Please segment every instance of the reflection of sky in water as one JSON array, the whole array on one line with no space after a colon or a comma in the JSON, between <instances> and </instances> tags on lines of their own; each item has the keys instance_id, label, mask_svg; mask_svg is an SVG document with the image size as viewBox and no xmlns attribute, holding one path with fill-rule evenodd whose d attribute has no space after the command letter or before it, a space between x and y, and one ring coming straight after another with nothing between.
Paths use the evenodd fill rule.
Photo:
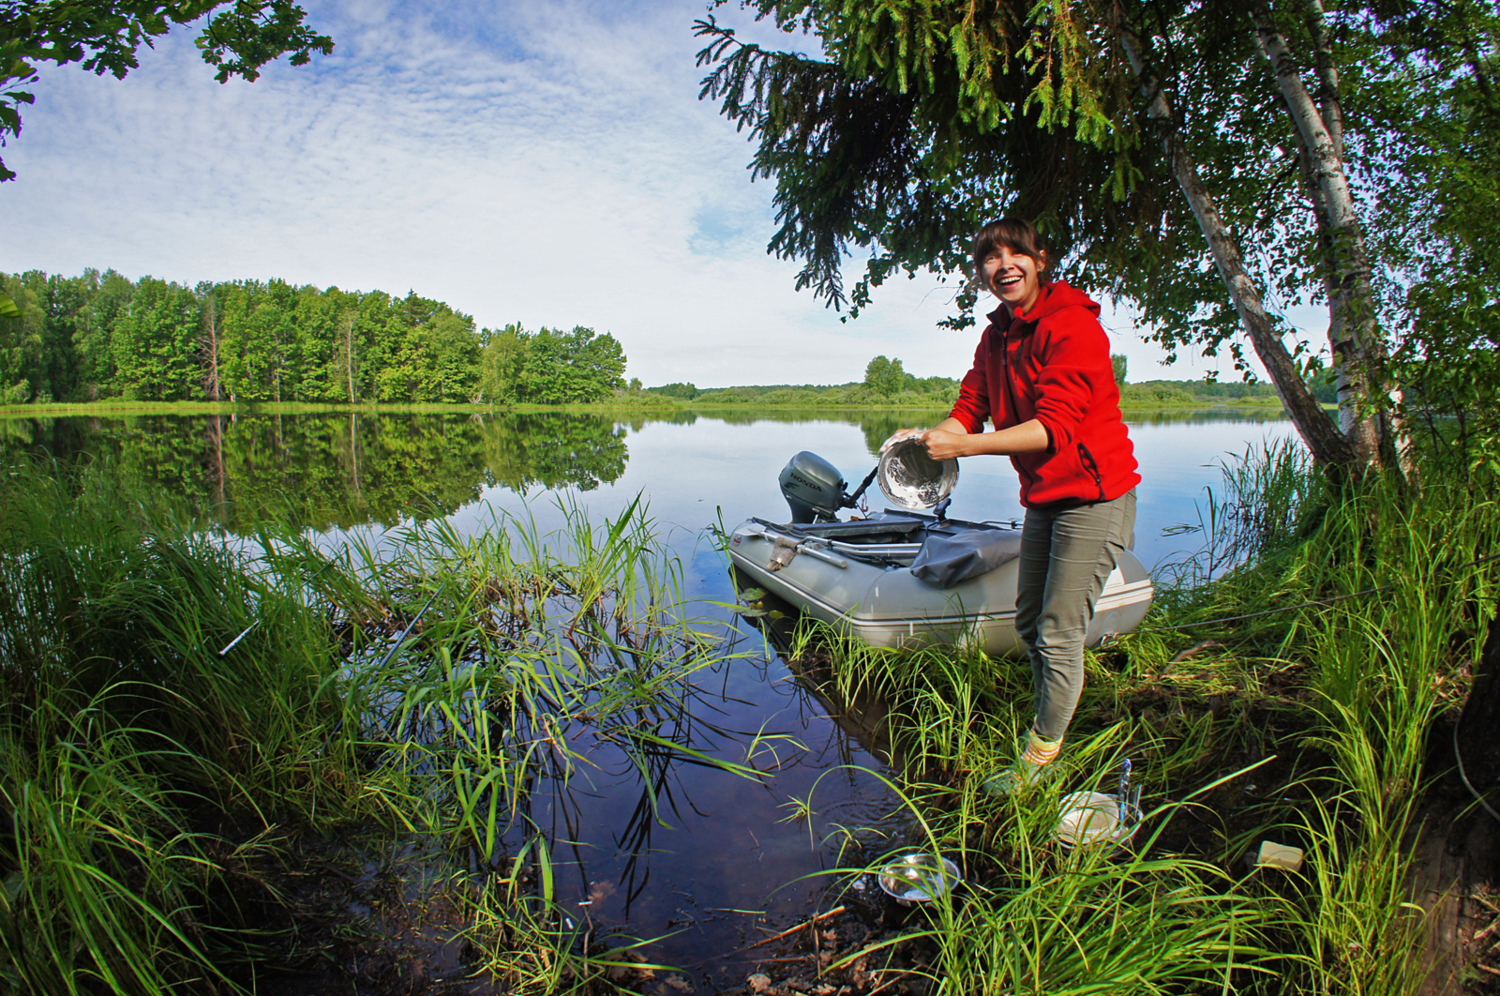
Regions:
<instances>
[{"instance_id":1,"label":"reflection of sky in water","mask_svg":"<svg viewBox=\"0 0 1500 996\"><path fill-rule=\"evenodd\" d=\"M718 508L727 527L753 515L779 520L787 518L787 506L779 491L778 474L789 458L799 450L811 450L840 468L852 490L876 462L858 424L835 421L730 423L702 417L692 425L650 422L628 436L629 458L625 473L615 482L578 496L596 518L619 513L638 492L649 502L651 514L662 525L674 530L671 540L687 561L697 533L715 520ZM1193 537L1163 537L1163 528L1198 521L1194 503L1203 499L1205 488L1222 482L1218 463L1261 443L1296 436L1290 421L1223 420L1207 422L1129 425L1144 482L1138 487L1137 553L1148 566L1190 550ZM950 514L965 519L1008 519L1021 516L1016 475L1006 458L964 459ZM528 505L539 523L551 529L562 519L546 495L534 491ZM524 503L514 492L499 488L487 491L484 498L496 507L519 511ZM473 506L453 516L460 529L483 520L481 510ZM879 508L885 499L872 484L870 506Z\"/></svg>"}]
</instances>

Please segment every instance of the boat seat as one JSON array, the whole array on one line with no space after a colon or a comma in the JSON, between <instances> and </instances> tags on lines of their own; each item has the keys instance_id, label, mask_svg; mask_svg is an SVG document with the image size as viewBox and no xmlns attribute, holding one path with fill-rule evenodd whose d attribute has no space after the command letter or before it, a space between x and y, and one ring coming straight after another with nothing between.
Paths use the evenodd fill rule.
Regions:
<instances>
[{"instance_id":1,"label":"boat seat","mask_svg":"<svg viewBox=\"0 0 1500 996\"><path fill-rule=\"evenodd\" d=\"M862 543L882 543L899 542L898 537L910 537L914 539L930 525L930 521L919 518L883 518L822 523L800 524L786 528L798 533L825 538L847 544Z\"/></svg>"},{"instance_id":2,"label":"boat seat","mask_svg":"<svg viewBox=\"0 0 1500 996\"><path fill-rule=\"evenodd\" d=\"M1019 557L1021 541L1020 532L978 527L948 526L929 529L910 568L911 572L922 581L946 589L989 572Z\"/></svg>"}]
</instances>

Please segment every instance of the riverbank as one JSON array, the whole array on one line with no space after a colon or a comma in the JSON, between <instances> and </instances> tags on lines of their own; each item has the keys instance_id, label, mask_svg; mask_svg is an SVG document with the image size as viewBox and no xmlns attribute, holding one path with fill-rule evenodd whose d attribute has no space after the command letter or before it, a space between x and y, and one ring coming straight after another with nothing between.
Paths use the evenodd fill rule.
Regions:
<instances>
[{"instance_id":1,"label":"riverbank","mask_svg":"<svg viewBox=\"0 0 1500 996\"><path fill-rule=\"evenodd\" d=\"M1496 902L1500 825L1480 805L1500 808L1500 750L1490 725L1499 713L1500 512L1475 496L1494 484L1427 462L1420 495L1384 480L1336 495L1289 446L1231 468L1197 556L1159 573L1158 604L1140 631L1089 655L1087 685L1056 775L1022 798L996 801L977 790L985 777L1007 764L1030 719L1030 670L965 655L876 653L805 627L789 634L788 652L822 675L836 701L882 699L890 748L907 780L905 790L930 822L930 848L956 860L984 889L940 910L920 933L935 946L930 979L959 992L1223 991L1279 993L1493 993L1500 968ZM1126 854L1068 852L1052 837L1061 797L1078 789L1110 793L1123 758L1132 758L1145 816ZM1255 866L1262 841L1297 847L1304 857L1296 870Z\"/></svg>"},{"instance_id":2,"label":"riverbank","mask_svg":"<svg viewBox=\"0 0 1500 996\"><path fill-rule=\"evenodd\" d=\"M839 412L862 411L895 411L946 412L946 406L926 399L904 403L855 400L821 403L816 399L724 401L684 401L650 395L623 395L603 402L573 405L379 404L167 402L109 400L85 403L40 403L0 406L0 418L47 418L80 416L185 415L276 415L346 413L370 414L418 412L484 414L505 412L528 413L556 412L592 414L656 414L802 410ZM1253 398L1229 402L1206 400L1148 400L1133 404L1124 398L1121 410L1129 415L1163 412L1229 411L1271 416L1284 411L1279 402Z\"/></svg>"}]
</instances>

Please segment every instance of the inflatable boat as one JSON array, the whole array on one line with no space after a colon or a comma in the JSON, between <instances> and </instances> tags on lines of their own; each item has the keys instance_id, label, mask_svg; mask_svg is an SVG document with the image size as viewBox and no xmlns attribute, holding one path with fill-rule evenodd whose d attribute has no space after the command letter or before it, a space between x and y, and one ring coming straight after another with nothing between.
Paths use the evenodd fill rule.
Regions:
<instances>
[{"instance_id":1,"label":"inflatable boat","mask_svg":"<svg viewBox=\"0 0 1500 996\"><path fill-rule=\"evenodd\" d=\"M974 522L945 518L946 499L931 512L899 508L840 522L837 511L855 505L870 478L850 497L836 468L806 451L794 457L780 477L794 519L786 524L750 517L728 535L728 553L742 576L810 615L878 647L909 649L932 646L975 646L994 656L1017 655L1025 650L1014 629L1021 527L1017 522ZM1089 646L1138 626L1149 609L1154 592L1146 570L1132 552L1125 550L1102 591L1087 638Z\"/></svg>"}]
</instances>

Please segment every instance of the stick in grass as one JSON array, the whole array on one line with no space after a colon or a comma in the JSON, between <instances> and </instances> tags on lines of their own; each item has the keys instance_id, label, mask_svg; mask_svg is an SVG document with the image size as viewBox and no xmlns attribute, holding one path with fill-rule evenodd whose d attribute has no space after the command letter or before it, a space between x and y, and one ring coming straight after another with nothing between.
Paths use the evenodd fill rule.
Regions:
<instances>
[{"instance_id":1,"label":"stick in grass","mask_svg":"<svg viewBox=\"0 0 1500 996\"><path fill-rule=\"evenodd\" d=\"M708 960L713 961L732 957L736 955L770 943L813 925L820 921L845 911L846 907L842 905L815 916L807 921L760 940L751 944Z\"/></svg>"}]
</instances>

